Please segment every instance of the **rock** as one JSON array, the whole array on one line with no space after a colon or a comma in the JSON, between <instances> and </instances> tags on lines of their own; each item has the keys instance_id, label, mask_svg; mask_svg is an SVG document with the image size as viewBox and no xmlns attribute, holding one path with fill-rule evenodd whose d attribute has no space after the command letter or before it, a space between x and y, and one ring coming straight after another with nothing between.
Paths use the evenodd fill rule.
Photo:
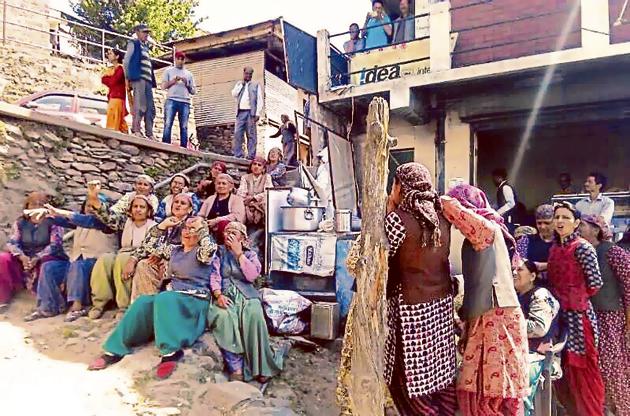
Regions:
<instances>
[{"instance_id":1,"label":"rock","mask_svg":"<svg viewBox=\"0 0 630 416\"><path fill-rule=\"evenodd\" d=\"M86 145L93 149L107 149L108 147L106 144L101 141L89 140L90 141L86 141Z\"/></svg>"},{"instance_id":2,"label":"rock","mask_svg":"<svg viewBox=\"0 0 630 416\"><path fill-rule=\"evenodd\" d=\"M101 163L100 166L99 166L102 171L107 171L105 172L111 171L117 168L117 164L113 162L104 162L106 163Z\"/></svg>"},{"instance_id":3,"label":"rock","mask_svg":"<svg viewBox=\"0 0 630 416\"><path fill-rule=\"evenodd\" d=\"M115 172L112 172L108 174L108 180L111 182L119 181L121 177L120 177L119 173Z\"/></svg>"},{"instance_id":4,"label":"rock","mask_svg":"<svg viewBox=\"0 0 630 416\"><path fill-rule=\"evenodd\" d=\"M208 384L207 396L213 398L212 402L212 406L217 409L224 409L229 412L233 410L239 405L245 402L262 399L262 394L257 388L249 384L242 382L227 382L229 383L213 384Z\"/></svg>"},{"instance_id":5,"label":"rock","mask_svg":"<svg viewBox=\"0 0 630 416\"><path fill-rule=\"evenodd\" d=\"M101 182L101 184L105 184L107 183L107 179L101 176L96 175L88 173L87 173L84 175L86 182L94 181L92 180L97 180Z\"/></svg>"},{"instance_id":6,"label":"rock","mask_svg":"<svg viewBox=\"0 0 630 416\"><path fill-rule=\"evenodd\" d=\"M22 130L17 126L12 124L6 123L5 124L5 130L8 134L14 138L19 139L21 139L23 136Z\"/></svg>"},{"instance_id":7,"label":"rock","mask_svg":"<svg viewBox=\"0 0 630 416\"><path fill-rule=\"evenodd\" d=\"M154 159L150 157L143 157L141 161L142 165L147 166L153 166L155 163Z\"/></svg>"},{"instance_id":8,"label":"rock","mask_svg":"<svg viewBox=\"0 0 630 416\"><path fill-rule=\"evenodd\" d=\"M132 157L130 160L131 163L137 164L141 163L142 159L141 157Z\"/></svg>"},{"instance_id":9,"label":"rock","mask_svg":"<svg viewBox=\"0 0 630 416\"><path fill-rule=\"evenodd\" d=\"M29 129L31 128L24 130L24 136L29 140L39 140L42 135L42 131L37 129Z\"/></svg>"},{"instance_id":10,"label":"rock","mask_svg":"<svg viewBox=\"0 0 630 416\"><path fill-rule=\"evenodd\" d=\"M143 174L145 173L143 167L139 165L128 165L130 166L125 166L125 171L130 173Z\"/></svg>"},{"instance_id":11,"label":"rock","mask_svg":"<svg viewBox=\"0 0 630 416\"><path fill-rule=\"evenodd\" d=\"M37 164L44 165L48 164L48 160L46 159L36 159L35 161ZM40 173L45 176L46 176L46 173L44 172L38 172L38 174Z\"/></svg>"},{"instance_id":12,"label":"rock","mask_svg":"<svg viewBox=\"0 0 630 416\"><path fill-rule=\"evenodd\" d=\"M135 156L139 154L140 152L139 148L133 145L120 145L119 149L120 151L130 155Z\"/></svg>"},{"instance_id":13,"label":"rock","mask_svg":"<svg viewBox=\"0 0 630 416\"><path fill-rule=\"evenodd\" d=\"M18 156L23 154L23 150L20 148L13 146L9 146L7 152L7 157L10 158L14 158Z\"/></svg>"},{"instance_id":14,"label":"rock","mask_svg":"<svg viewBox=\"0 0 630 416\"><path fill-rule=\"evenodd\" d=\"M66 150L66 151L57 156L60 161L67 162L74 162L75 160L75 158L73 154Z\"/></svg>"},{"instance_id":15,"label":"rock","mask_svg":"<svg viewBox=\"0 0 630 416\"><path fill-rule=\"evenodd\" d=\"M27 156L30 158L34 159L43 157L44 155L43 153L35 151L34 149L29 149L27 153Z\"/></svg>"},{"instance_id":16,"label":"rock","mask_svg":"<svg viewBox=\"0 0 630 416\"><path fill-rule=\"evenodd\" d=\"M87 172L91 171L94 172L98 172L99 170L97 167L92 164L88 163L80 163L74 162L71 166L75 169L81 172Z\"/></svg>"},{"instance_id":17,"label":"rock","mask_svg":"<svg viewBox=\"0 0 630 416\"><path fill-rule=\"evenodd\" d=\"M133 188L129 183L121 182L115 182L110 184L111 188L112 188L117 191L122 192L130 192L134 189Z\"/></svg>"},{"instance_id":18,"label":"rock","mask_svg":"<svg viewBox=\"0 0 630 416\"><path fill-rule=\"evenodd\" d=\"M60 138L51 132L46 132L42 137L43 140L56 144L62 143L63 139Z\"/></svg>"},{"instance_id":19,"label":"rock","mask_svg":"<svg viewBox=\"0 0 630 416\"><path fill-rule=\"evenodd\" d=\"M115 201L119 199L123 196L123 194L113 191L104 189L100 192L110 199Z\"/></svg>"},{"instance_id":20,"label":"rock","mask_svg":"<svg viewBox=\"0 0 630 416\"><path fill-rule=\"evenodd\" d=\"M115 139L111 139L107 141L107 146L112 149L118 149L118 148L120 145L120 141Z\"/></svg>"},{"instance_id":21,"label":"rock","mask_svg":"<svg viewBox=\"0 0 630 416\"><path fill-rule=\"evenodd\" d=\"M81 174L82 173L78 171L73 169L66 169L65 172L66 176L72 177L73 176L80 176Z\"/></svg>"},{"instance_id":22,"label":"rock","mask_svg":"<svg viewBox=\"0 0 630 416\"><path fill-rule=\"evenodd\" d=\"M42 141L40 144L44 149L48 151L53 149L55 147L53 143L47 142L46 141Z\"/></svg>"},{"instance_id":23,"label":"rock","mask_svg":"<svg viewBox=\"0 0 630 416\"><path fill-rule=\"evenodd\" d=\"M238 414L245 416L296 416L296 413L288 407L274 408L270 408L252 407L246 409Z\"/></svg>"},{"instance_id":24,"label":"rock","mask_svg":"<svg viewBox=\"0 0 630 416\"><path fill-rule=\"evenodd\" d=\"M69 168L70 166L70 164L59 161L58 159L54 157L50 157L49 160L50 163L52 167L65 170Z\"/></svg>"},{"instance_id":25,"label":"rock","mask_svg":"<svg viewBox=\"0 0 630 416\"><path fill-rule=\"evenodd\" d=\"M82 148L85 144L85 141L83 140L79 137L74 137L71 139L71 143L74 144L78 145Z\"/></svg>"}]
</instances>

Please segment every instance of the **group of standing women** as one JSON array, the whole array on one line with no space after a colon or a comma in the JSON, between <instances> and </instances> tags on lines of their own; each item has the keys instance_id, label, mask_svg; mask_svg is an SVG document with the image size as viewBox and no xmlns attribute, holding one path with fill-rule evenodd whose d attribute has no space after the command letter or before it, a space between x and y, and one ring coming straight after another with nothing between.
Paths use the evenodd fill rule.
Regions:
<instances>
[{"instance_id":1,"label":"group of standing women","mask_svg":"<svg viewBox=\"0 0 630 416\"><path fill-rule=\"evenodd\" d=\"M542 360L563 332L568 340L561 356L563 377L555 382L556 395L569 416L602 416L605 410L605 387L609 397L607 405L619 415L629 415L630 369L629 360L630 309L629 254L608 241L606 223L601 219L586 218L581 221L579 212L569 203L541 206L536 213L538 234L516 241L508 231L501 216L492 209L483 191L471 185L458 185L441 197L434 191L428 170L417 162L398 166L388 203L385 232L389 241L389 274L386 294L389 331L385 351L385 377L393 403L400 415L455 415L458 408L463 416L533 414L533 400L542 372ZM466 237L461 249L464 290L463 304L458 312L461 324L455 324L453 298L456 288L449 271L450 229L452 225ZM352 414L345 387L348 360L342 358L337 399L344 414ZM456 350L459 346L461 366L457 369Z\"/></svg>"}]
</instances>

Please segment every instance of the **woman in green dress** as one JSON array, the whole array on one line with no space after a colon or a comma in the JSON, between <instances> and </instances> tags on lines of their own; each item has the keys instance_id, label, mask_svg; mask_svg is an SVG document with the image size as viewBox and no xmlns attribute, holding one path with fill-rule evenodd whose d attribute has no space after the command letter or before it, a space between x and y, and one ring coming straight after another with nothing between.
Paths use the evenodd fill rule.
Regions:
<instances>
[{"instance_id":1,"label":"woman in green dress","mask_svg":"<svg viewBox=\"0 0 630 416\"><path fill-rule=\"evenodd\" d=\"M245 226L238 222L232 222L224 229L225 245L219 247L211 263L210 285L214 300L208 312L208 324L221 350L231 381L248 381L256 379L263 384L282 370L282 353L272 350L258 290L252 284L261 273L261 264L256 253L249 248Z\"/></svg>"}]
</instances>

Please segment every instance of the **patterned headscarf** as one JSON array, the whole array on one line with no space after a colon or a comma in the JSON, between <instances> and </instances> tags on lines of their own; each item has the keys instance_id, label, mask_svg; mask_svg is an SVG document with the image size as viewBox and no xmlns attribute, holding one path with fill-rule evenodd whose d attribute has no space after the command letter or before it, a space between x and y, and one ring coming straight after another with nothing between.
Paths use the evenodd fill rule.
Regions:
<instances>
[{"instance_id":1,"label":"patterned headscarf","mask_svg":"<svg viewBox=\"0 0 630 416\"><path fill-rule=\"evenodd\" d=\"M148 183L153 187L155 184L155 180L151 177L150 176L145 174L141 174L136 178L136 182L142 180Z\"/></svg>"},{"instance_id":2,"label":"patterned headscarf","mask_svg":"<svg viewBox=\"0 0 630 416\"><path fill-rule=\"evenodd\" d=\"M496 212L491 206L484 192L478 188L468 184L463 184L455 187L448 192L448 196L455 198L461 203L463 207L469 209L500 226L505 239L515 245L515 241L514 239L505 225L503 217Z\"/></svg>"},{"instance_id":3,"label":"patterned headscarf","mask_svg":"<svg viewBox=\"0 0 630 416\"><path fill-rule=\"evenodd\" d=\"M266 167L267 163L267 160L264 158L260 156L256 156L250 163L249 171L251 174L251 169L254 162L259 163L264 167ZM263 173L265 173L264 170Z\"/></svg>"},{"instance_id":4,"label":"patterned headscarf","mask_svg":"<svg viewBox=\"0 0 630 416\"><path fill-rule=\"evenodd\" d=\"M225 226L223 233L226 233L231 230L241 233L244 238L243 242L242 243L243 247L250 249L250 242L248 238L246 226L243 224L237 221L233 221L231 222Z\"/></svg>"},{"instance_id":5,"label":"patterned headscarf","mask_svg":"<svg viewBox=\"0 0 630 416\"><path fill-rule=\"evenodd\" d=\"M423 229L423 234L421 237L421 244L423 247L429 245L436 247L440 245L440 234L438 213L442 211L442 207L439 196L433 187L430 174L427 168L423 164L412 162L399 166L396 170L396 177L401 186L401 194L402 200L400 205L400 209L411 214L420 224Z\"/></svg>"},{"instance_id":6,"label":"patterned headscarf","mask_svg":"<svg viewBox=\"0 0 630 416\"><path fill-rule=\"evenodd\" d=\"M613 236L611 229L604 217L600 216L588 215L582 216L582 221L588 222L590 224L599 228L600 232L599 239L606 241L612 240Z\"/></svg>"},{"instance_id":7,"label":"patterned headscarf","mask_svg":"<svg viewBox=\"0 0 630 416\"><path fill-rule=\"evenodd\" d=\"M147 218L152 219L154 218L155 210L150 200L147 196L138 194L135 194L131 199L127 210L127 214L130 219L132 215L132 209L134 200L139 199L144 200L147 205L148 208L147 213Z\"/></svg>"},{"instance_id":8,"label":"patterned headscarf","mask_svg":"<svg viewBox=\"0 0 630 416\"><path fill-rule=\"evenodd\" d=\"M552 205L548 204L544 204L537 207L535 213L535 219L538 220L552 220L554 216L554 209Z\"/></svg>"},{"instance_id":9,"label":"patterned headscarf","mask_svg":"<svg viewBox=\"0 0 630 416\"><path fill-rule=\"evenodd\" d=\"M515 229L514 234L514 238L517 240L524 236L534 235L538 234L536 228L529 226L520 226Z\"/></svg>"}]
</instances>

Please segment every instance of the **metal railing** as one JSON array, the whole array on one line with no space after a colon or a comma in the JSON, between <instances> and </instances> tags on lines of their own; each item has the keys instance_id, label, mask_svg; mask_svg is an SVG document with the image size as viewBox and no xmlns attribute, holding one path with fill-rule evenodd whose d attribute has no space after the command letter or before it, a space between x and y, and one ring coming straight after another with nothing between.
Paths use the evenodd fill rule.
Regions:
<instances>
[{"instance_id":1,"label":"metal railing","mask_svg":"<svg viewBox=\"0 0 630 416\"><path fill-rule=\"evenodd\" d=\"M127 42L133 38L129 36L93 26L62 17L61 12L51 9L61 15L57 16L10 3L6 0L2 0L2 44L4 45L10 42L46 50L56 53L99 63L106 62L106 51L112 48L125 50ZM49 27L34 27L33 25L23 24L10 20L11 12L20 12L28 16L38 16L46 18L48 22L52 21L56 23L56 29ZM13 28L27 32L47 34L49 41L37 43L9 36L8 32ZM174 55L174 49L170 47L156 43L151 43L152 47L160 51L159 56ZM152 58L153 62L169 65L173 62L157 58ZM62 24L68 27L67 33L61 31ZM61 47L61 40L68 42L65 48Z\"/></svg>"}]
</instances>

